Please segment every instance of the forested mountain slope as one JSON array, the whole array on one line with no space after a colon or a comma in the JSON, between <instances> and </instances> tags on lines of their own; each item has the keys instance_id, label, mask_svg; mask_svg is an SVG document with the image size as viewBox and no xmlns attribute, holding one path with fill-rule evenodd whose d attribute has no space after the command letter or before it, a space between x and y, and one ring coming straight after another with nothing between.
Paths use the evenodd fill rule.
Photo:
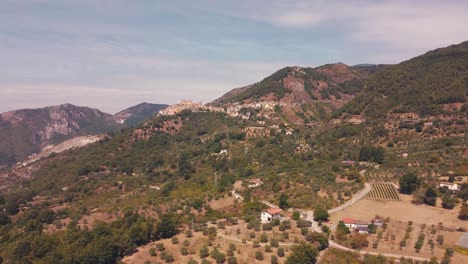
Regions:
<instances>
[{"instance_id":1,"label":"forested mountain slope","mask_svg":"<svg viewBox=\"0 0 468 264\"><path fill-rule=\"evenodd\" d=\"M365 113L370 116L383 116L390 111L397 112L415 112L422 115L434 115L440 112L443 104L452 103L466 103L468 94L468 41L463 43L430 51L425 54L401 63L382 68L369 76L365 89L342 109L342 112L353 114Z\"/></svg>"}]
</instances>

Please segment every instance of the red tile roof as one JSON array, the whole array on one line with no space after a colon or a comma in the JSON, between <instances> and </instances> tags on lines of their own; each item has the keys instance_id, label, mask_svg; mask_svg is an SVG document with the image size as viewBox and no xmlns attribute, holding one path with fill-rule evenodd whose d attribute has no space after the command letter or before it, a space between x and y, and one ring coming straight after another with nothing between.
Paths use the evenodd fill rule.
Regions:
<instances>
[{"instance_id":1,"label":"red tile roof","mask_svg":"<svg viewBox=\"0 0 468 264\"><path fill-rule=\"evenodd\" d=\"M271 215L273 215L278 214L283 212L283 210L279 208L269 208L265 211Z\"/></svg>"},{"instance_id":2,"label":"red tile roof","mask_svg":"<svg viewBox=\"0 0 468 264\"><path fill-rule=\"evenodd\" d=\"M345 218L341 221L343 221L343 223L348 224L354 224L355 220L352 218Z\"/></svg>"}]
</instances>

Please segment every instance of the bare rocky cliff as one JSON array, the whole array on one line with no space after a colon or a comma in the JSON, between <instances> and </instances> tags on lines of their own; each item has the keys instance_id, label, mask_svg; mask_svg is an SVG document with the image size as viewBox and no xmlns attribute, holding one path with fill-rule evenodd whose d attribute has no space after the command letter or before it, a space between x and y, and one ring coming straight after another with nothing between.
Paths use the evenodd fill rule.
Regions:
<instances>
[{"instance_id":1,"label":"bare rocky cliff","mask_svg":"<svg viewBox=\"0 0 468 264\"><path fill-rule=\"evenodd\" d=\"M54 106L36 109L24 109L7 112L0 115L0 166L11 165L12 163L24 160L30 155L38 152L47 145L56 144L64 140L77 136L90 135L114 131L118 130L122 126L114 120L112 115L104 113L96 109L76 106L69 104Z\"/></svg>"}]
</instances>

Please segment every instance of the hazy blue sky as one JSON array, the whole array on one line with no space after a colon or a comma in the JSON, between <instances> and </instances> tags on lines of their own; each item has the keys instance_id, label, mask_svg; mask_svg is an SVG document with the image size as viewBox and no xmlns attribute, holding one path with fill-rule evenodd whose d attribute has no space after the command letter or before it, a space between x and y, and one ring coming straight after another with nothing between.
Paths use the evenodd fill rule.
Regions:
<instances>
[{"instance_id":1,"label":"hazy blue sky","mask_svg":"<svg viewBox=\"0 0 468 264\"><path fill-rule=\"evenodd\" d=\"M350 65L362 63L396 63L435 48L468 40L468 1L309 1L257 1L253 0L213 1L193 0L189 1L89 0L0 0L0 112L20 108L31 108L64 103L91 106L112 113L143 101L155 103L174 103L182 99L211 101L231 89L258 81L280 68L288 65L315 66L327 63L342 62Z\"/></svg>"}]
</instances>

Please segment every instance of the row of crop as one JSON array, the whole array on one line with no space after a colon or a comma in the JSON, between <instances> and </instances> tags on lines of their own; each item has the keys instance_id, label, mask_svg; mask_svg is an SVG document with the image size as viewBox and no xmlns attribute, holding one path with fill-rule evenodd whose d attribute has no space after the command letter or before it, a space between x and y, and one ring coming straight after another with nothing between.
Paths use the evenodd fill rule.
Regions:
<instances>
[{"instance_id":1,"label":"row of crop","mask_svg":"<svg viewBox=\"0 0 468 264\"><path fill-rule=\"evenodd\" d=\"M392 184L382 183L378 183L376 184L372 184L373 189L368 195L369 198L374 199L380 199L395 200L399 200L399 197L396 191L394 186Z\"/></svg>"}]
</instances>

